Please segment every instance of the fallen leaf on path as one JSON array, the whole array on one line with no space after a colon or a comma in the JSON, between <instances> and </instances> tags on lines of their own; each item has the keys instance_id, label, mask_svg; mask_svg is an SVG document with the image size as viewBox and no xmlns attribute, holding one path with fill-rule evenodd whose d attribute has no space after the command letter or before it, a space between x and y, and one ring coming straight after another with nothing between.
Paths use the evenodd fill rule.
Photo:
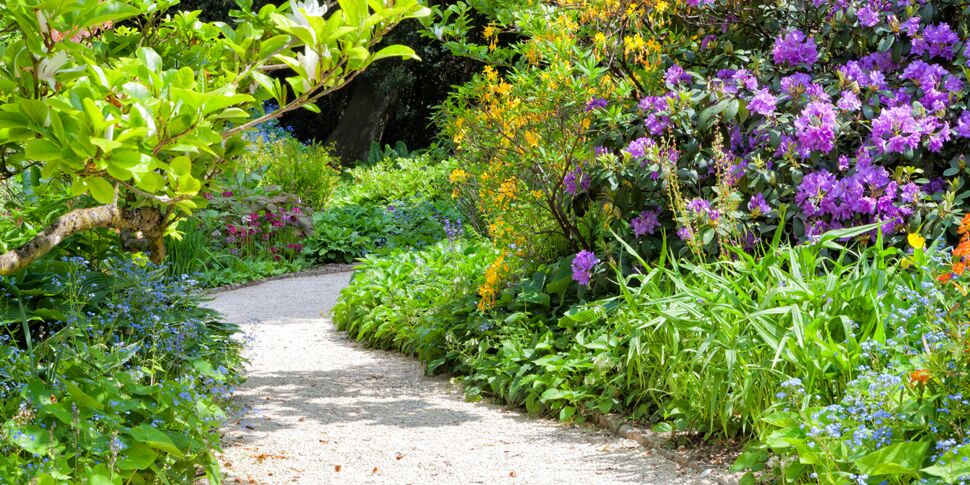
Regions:
<instances>
[{"instance_id":1,"label":"fallen leaf on path","mask_svg":"<svg viewBox=\"0 0 970 485\"><path fill-rule=\"evenodd\" d=\"M340 472L342 467L338 464L339 465L335 465L335 472Z\"/></svg>"},{"instance_id":2,"label":"fallen leaf on path","mask_svg":"<svg viewBox=\"0 0 970 485\"><path fill-rule=\"evenodd\" d=\"M379 469L378 467L374 467L372 471L372 474L377 474L379 473Z\"/></svg>"},{"instance_id":3,"label":"fallen leaf on path","mask_svg":"<svg viewBox=\"0 0 970 485\"><path fill-rule=\"evenodd\" d=\"M262 463L264 461L268 459L287 459L287 457L282 455L277 455L266 453L261 453L253 457L258 463Z\"/></svg>"},{"instance_id":4,"label":"fallen leaf on path","mask_svg":"<svg viewBox=\"0 0 970 485\"><path fill-rule=\"evenodd\" d=\"M514 478L518 476L517 475L515 471L511 471L508 476Z\"/></svg>"},{"instance_id":5,"label":"fallen leaf on path","mask_svg":"<svg viewBox=\"0 0 970 485\"><path fill-rule=\"evenodd\" d=\"M397 461L398 460L399 461L405 457L405 455L399 452L398 452L395 457Z\"/></svg>"},{"instance_id":6,"label":"fallen leaf on path","mask_svg":"<svg viewBox=\"0 0 970 485\"><path fill-rule=\"evenodd\" d=\"M307 419L304 417L300 417L298 420L298 422L303 422Z\"/></svg>"}]
</instances>

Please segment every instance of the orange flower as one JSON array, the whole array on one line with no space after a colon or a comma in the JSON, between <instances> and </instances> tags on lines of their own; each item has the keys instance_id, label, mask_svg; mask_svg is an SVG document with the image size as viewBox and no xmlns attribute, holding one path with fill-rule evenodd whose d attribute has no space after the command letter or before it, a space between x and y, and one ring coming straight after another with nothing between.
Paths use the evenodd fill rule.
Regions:
<instances>
[{"instance_id":1,"label":"orange flower","mask_svg":"<svg viewBox=\"0 0 970 485\"><path fill-rule=\"evenodd\" d=\"M918 384L925 385L930 379L932 377L929 371L924 369L920 369L913 371L910 375L910 382L914 384Z\"/></svg>"},{"instance_id":2,"label":"orange flower","mask_svg":"<svg viewBox=\"0 0 970 485\"><path fill-rule=\"evenodd\" d=\"M938 277L938 281L943 284L947 283L952 279L953 273L949 272L943 274Z\"/></svg>"}]
</instances>

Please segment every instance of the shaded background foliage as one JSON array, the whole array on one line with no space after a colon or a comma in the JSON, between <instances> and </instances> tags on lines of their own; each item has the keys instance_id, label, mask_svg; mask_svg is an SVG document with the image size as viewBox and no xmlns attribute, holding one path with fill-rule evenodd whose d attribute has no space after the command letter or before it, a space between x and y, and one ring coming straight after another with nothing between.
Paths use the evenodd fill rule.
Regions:
<instances>
[{"instance_id":1,"label":"shaded background foliage","mask_svg":"<svg viewBox=\"0 0 970 485\"><path fill-rule=\"evenodd\" d=\"M412 47L421 58L421 62L404 62L389 60L365 72L344 89L318 101L320 113L300 110L289 113L281 119L282 124L292 128L293 135L305 142L322 142L335 145L333 152L347 167L366 159L372 144L387 145L402 143L410 150L426 148L435 141L437 130L429 120L436 107L447 97L452 87L469 81L482 64L468 58L455 56L437 40L424 35L420 22L413 20L401 24L385 38L384 45L403 44ZM182 0L178 8L186 10L200 10L205 20L232 22L231 12L236 6L233 0ZM425 2L430 6L446 7L456 2L446 0ZM255 9L272 2L267 0L254 0L253 5ZM478 16L477 21L484 23L484 18Z\"/></svg>"}]
</instances>

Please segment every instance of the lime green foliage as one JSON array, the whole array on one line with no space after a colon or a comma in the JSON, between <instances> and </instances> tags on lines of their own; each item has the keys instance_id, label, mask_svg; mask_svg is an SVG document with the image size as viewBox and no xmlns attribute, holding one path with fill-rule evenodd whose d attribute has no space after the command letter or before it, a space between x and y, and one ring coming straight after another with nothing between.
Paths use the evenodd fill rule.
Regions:
<instances>
[{"instance_id":1,"label":"lime green foliage","mask_svg":"<svg viewBox=\"0 0 970 485\"><path fill-rule=\"evenodd\" d=\"M455 166L453 160L441 161L430 155L420 155L413 158L403 158L387 159L371 167L360 167L347 170L351 181L340 186L334 195L331 207L354 205L373 206L386 206L390 204L413 200L441 199L450 197L448 190L448 175Z\"/></svg>"},{"instance_id":2,"label":"lime green foliage","mask_svg":"<svg viewBox=\"0 0 970 485\"><path fill-rule=\"evenodd\" d=\"M442 347L450 351L456 366L466 372L471 394L487 392L535 411L546 410L571 416L579 410L624 411L640 416L673 420L684 429L696 429L719 435L751 434L765 427L760 418L772 404L779 384L790 375L802 375L811 392L830 397L840 395L859 361L860 342L884 335L880 311L887 303L886 291L896 272L885 261L895 250L874 247L858 255L844 250L837 259L825 256L820 246L780 247L757 259L742 255L736 261L705 264L674 262L663 268L646 265L643 273L623 278L619 296L574 306L584 289L571 282L568 265L553 265L502 294L493 313L470 319L468 310L448 317L448 308L428 307L425 300L395 297L427 283L414 284L407 278L414 265L407 260L422 260L422 271L441 275L434 285L451 285L454 267L468 265L482 256L469 253L469 262L439 259L435 251L368 260L342 298L334 321L360 338L405 349ZM478 318L480 331L446 339L443 332L411 327L424 324L465 327ZM696 389L712 389L699 398Z\"/></svg>"},{"instance_id":3,"label":"lime green foliage","mask_svg":"<svg viewBox=\"0 0 970 485\"><path fill-rule=\"evenodd\" d=\"M419 356L424 361L439 364L449 346L448 342L463 341L478 332L474 316L477 300L475 290L481 282L486 268L498 254L488 242L477 240L463 240L454 242L442 242L421 251L396 251L385 257L368 256L363 259L349 287L342 292L340 300L331 312L338 329L346 330L353 337L379 347L394 348Z\"/></svg>"},{"instance_id":4,"label":"lime green foliage","mask_svg":"<svg viewBox=\"0 0 970 485\"><path fill-rule=\"evenodd\" d=\"M372 167L359 167L346 171L347 179L339 186L328 208L314 215L314 233L306 244L306 256L316 262L350 262L366 254L391 251L400 248L422 248L446 238L455 239L463 235L465 230L461 220L461 215L447 192L447 177L453 165L449 162L436 161L431 155L422 155L409 159L386 160Z\"/></svg>"},{"instance_id":5,"label":"lime green foliage","mask_svg":"<svg viewBox=\"0 0 970 485\"><path fill-rule=\"evenodd\" d=\"M0 372L0 476L11 483L192 483L201 468L212 482L220 481L219 465L212 452L219 447L218 427L227 419L223 407L239 378L241 367L240 344L231 338L237 327L219 322L217 313L201 308L190 281L167 279L160 268L121 260L109 260L98 270L81 258L39 262L31 271L0 282L0 357L5 362Z\"/></svg>"},{"instance_id":6,"label":"lime green foliage","mask_svg":"<svg viewBox=\"0 0 970 485\"><path fill-rule=\"evenodd\" d=\"M316 210L325 207L340 182L339 160L331 156L326 146L316 143L305 145L289 135L273 140L260 139L254 143L249 152L241 157L240 168L247 173L260 173L262 183L279 187L282 191L298 195L304 204Z\"/></svg>"}]
</instances>

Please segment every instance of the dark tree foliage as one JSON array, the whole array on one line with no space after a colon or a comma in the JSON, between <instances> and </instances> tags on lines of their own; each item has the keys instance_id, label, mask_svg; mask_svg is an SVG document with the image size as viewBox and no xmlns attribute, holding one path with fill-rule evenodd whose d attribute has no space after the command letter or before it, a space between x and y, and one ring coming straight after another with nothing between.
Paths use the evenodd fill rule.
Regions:
<instances>
[{"instance_id":1,"label":"dark tree foliage","mask_svg":"<svg viewBox=\"0 0 970 485\"><path fill-rule=\"evenodd\" d=\"M321 111L318 115L304 109L287 114L280 121L291 128L300 140L325 142L337 126L357 86L366 82L372 83L384 94L395 98L387 113L388 118L380 143L392 145L402 140L410 150L428 147L434 140L437 133L430 120L433 111L447 96L452 87L467 82L478 67L476 62L454 56L437 41L421 35L422 25L415 20L400 24L385 40L384 44L403 44L414 48L423 61L408 63L390 60L367 71L345 89L323 99L317 103ZM235 8L235 0L182 0L179 8L187 10L201 10L204 19L231 22L230 11ZM253 0L253 8L256 9L274 0ZM431 0L428 4L448 5L453 2ZM344 160L350 165L358 160Z\"/></svg>"}]
</instances>

